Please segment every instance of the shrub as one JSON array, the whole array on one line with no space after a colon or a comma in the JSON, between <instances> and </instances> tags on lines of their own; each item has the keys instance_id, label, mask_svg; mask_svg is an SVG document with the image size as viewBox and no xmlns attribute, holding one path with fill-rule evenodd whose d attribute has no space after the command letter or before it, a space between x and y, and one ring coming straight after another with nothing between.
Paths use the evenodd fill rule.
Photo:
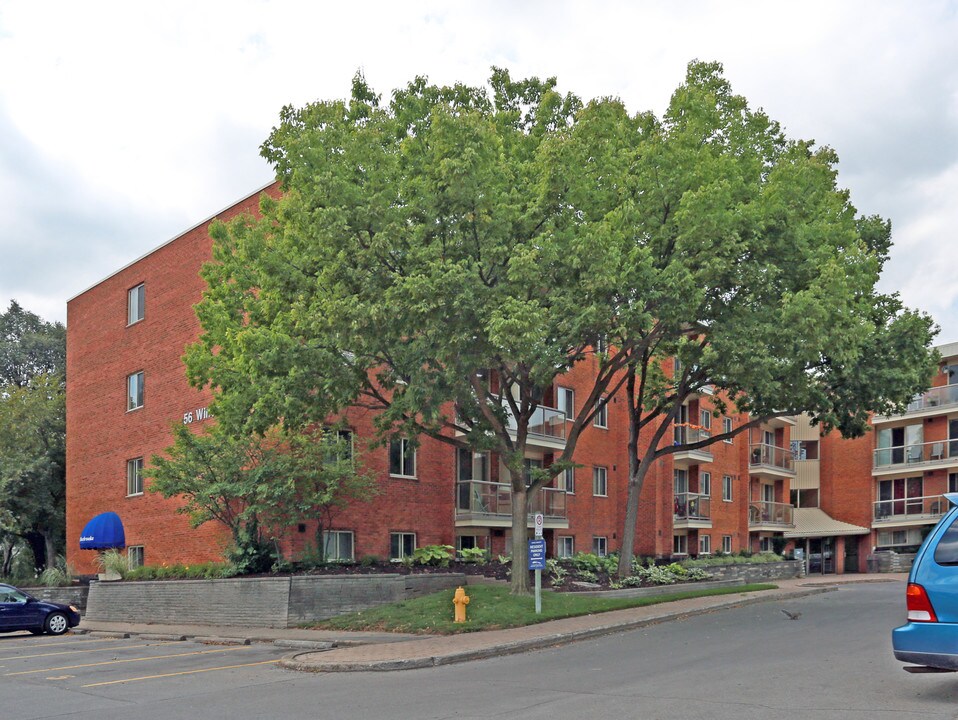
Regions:
<instances>
[{"instance_id":1,"label":"shrub","mask_svg":"<svg viewBox=\"0 0 958 720\"><path fill-rule=\"evenodd\" d=\"M366 568L381 564L384 561L380 557L373 555L365 555L360 558L359 563L362 567L366 567Z\"/></svg>"},{"instance_id":2,"label":"shrub","mask_svg":"<svg viewBox=\"0 0 958 720\"><path fill-rule=\"evenodd\" d=\"M111 548L97 555L95 562L99 572L106 574L117 574L121 577L125 577L129 570L129 562L128 558L117 550Z\"/></svg>"},{"instance_id":3,"label":"shrub","mask_svg":"<svg viewBox=\"0 0 958 720\"><path fill-rule=\"evenodd\" d=\"M471 548L464 548L458 552L460 557L464 562L473 562L480 565L484 565L488 562L489 554L486 550L478 547Z\"/></svg>"},{"instance_id":4,"label":"shrub","mask_svg":"<svg viewBox=\"0 0 958 720\"><path fill-rule=\"evenodd\" d=\"M454 548L450 545L428 545L416 549L413 553L411 557L412 562L421 565L429 565L443 567L448 567L451 561L454 557Z\"/></svg>"},{"instance_id":5,"label":"shrub","mask_svg":"<svg viewBox=\"0 0 958 720\"><path fill-rule=\"evenodd\" d=\"M555 558L550 558L546 560L546 570L550 577L550 581L553 586L560 586L567 576L568 572L559 559Z\"/></svg>"}]
</instances>

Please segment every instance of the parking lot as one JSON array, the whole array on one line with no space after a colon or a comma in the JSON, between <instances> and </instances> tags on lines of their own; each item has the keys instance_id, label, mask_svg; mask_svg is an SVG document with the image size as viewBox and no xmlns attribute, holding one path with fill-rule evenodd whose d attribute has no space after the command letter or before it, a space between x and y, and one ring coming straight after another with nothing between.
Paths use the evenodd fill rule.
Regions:
<instances>
[{"instance_id":1,"label":"parking lot","mask_svg":"<svg viewBox=\"0 0 958 720\"><path fill-rule=\"evenodd\" d=\"M36 696L69 698L70 709L77 711L77 698L94 696L118 699L144 696L181 696L214 684L221 689L233 685L244 687L261 682L272 682L288 674L276 664L290 650L268 643L232 644L132 637L127 638L72 634L61 636L35 636L28 633L0 634L0 697L4 698L2 717L32 717Z\"/></svg>"}]
</instances>

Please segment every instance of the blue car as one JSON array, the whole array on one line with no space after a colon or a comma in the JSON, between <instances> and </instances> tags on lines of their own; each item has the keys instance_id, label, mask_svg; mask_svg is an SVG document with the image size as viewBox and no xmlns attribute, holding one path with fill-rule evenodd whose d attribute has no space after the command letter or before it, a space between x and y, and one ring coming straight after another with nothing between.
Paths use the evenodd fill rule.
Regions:
<instances>
[{"instance_id":1,"label":"blue car","mask_svg":"<svg viewBox=\"0 0 958 720\"><path fill-rule=\"evenodd\" d=\"M958 492L944 495L952 506L925 539L917 553L912 567L906 592L908 624L892 630L893 653L898 660L915 664L904 668L908 672L958 672L958 521Z\"/></svg>"},{"instance_id":2,"label":"blue car","mask_svg":"<svg viewBox=\"0 0 958 720\"><path fill-rule=\"evenodd\" d=\"M80 623L80 612L75 606L39 600L10 585L0 584L0 632L11 632L25 630L38 634L48 633L54 635L60 635Z\"/></svg>"}]
</instances>

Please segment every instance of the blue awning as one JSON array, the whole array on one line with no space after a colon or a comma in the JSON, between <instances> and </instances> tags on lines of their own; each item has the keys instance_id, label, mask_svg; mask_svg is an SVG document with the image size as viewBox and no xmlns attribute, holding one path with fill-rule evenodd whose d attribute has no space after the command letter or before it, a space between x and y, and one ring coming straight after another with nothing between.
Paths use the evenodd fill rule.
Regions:
<instances>
[{"instance_id":1,"label":"blue awning","mask_svg":"<svg viewBox=\"0 0 958 720\"><path fill-rule=\"evenodd\" d=\"M125 547L125 535L122 522L117 514L113 512L106 512L93 517L85 526L80 537L80 549L96 549L119 548Z\"/></svg>"}]
</instances>

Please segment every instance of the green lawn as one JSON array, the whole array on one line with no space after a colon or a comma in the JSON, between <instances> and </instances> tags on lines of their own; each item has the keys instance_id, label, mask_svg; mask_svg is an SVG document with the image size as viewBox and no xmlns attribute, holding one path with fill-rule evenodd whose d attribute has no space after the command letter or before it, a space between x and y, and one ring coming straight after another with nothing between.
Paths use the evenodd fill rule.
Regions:
<instances>
[{"instance_id":1,"label":"green lawn","mask_svg":"<svg viewBox=\"0 0 958 720\"><path fill-rule=\"evenodd\" d=\"M333 618L311 626L318 629L355 631L380 631L429 634L446 634L516 627L555 619L668 602L688 598L762 591L778 587L771 584L752 584L726 588L677 590L671 594L640 598L596 598L574 593L558 593L547 590L542 590L542 613L536 616L534 597L518 597L510 595L508 586L477 585L466 588L471 601L467 608L467 623L454 624L453 590L444 591L419 598Z\"/></svg>"}]
</instances>

